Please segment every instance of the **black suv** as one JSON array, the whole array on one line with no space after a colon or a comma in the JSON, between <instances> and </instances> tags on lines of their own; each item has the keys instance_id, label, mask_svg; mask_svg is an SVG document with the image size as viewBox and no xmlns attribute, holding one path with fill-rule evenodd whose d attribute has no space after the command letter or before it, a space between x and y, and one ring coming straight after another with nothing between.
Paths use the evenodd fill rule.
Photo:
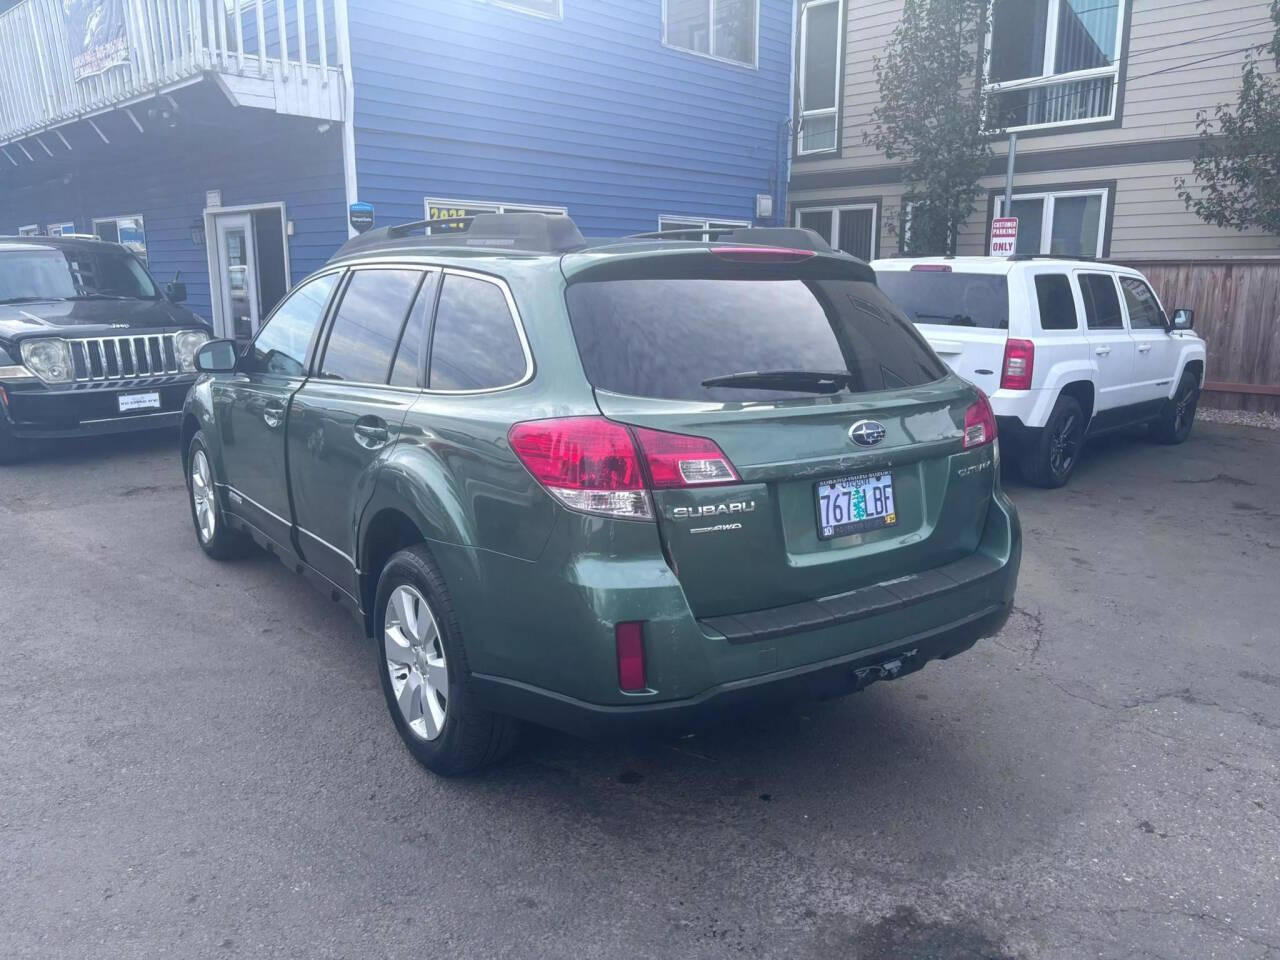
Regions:
<instances>
[{"instance_id":1,"label":"black suv","mask_svg":"<svg viewBox=\"0 0 1280 960\"><path fill-rule=\"evenodd\" d=\"M185 285L175 282L162 291L141 261L123 246L83 237L0 237L0 463L13 462L29 452L33 440L81 437L96 434L176 426L195 371L194 353L209 337L210 330L201 318L177 304L186 299Z\"/></svg>"}]
</instances>

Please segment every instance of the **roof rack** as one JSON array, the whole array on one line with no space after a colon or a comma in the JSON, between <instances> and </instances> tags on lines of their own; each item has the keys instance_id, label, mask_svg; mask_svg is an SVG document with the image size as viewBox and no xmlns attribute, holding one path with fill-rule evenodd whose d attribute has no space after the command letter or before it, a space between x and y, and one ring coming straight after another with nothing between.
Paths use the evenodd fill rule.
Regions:
<instances>
[{"instance_id":1,"label":"roof rack","mask_svg":"<svg viewBox=\"0 0 1280 960\"><path fill-rule=\"evenodd\" d=\"M509 250L514 252L560 254L583 248L587 244L574 222L566 214L522 213L488 213L421 220L371 230L347 241L338 251L335 258L390 245L395 241L406 241L415 246L445 246ZM440 233L426 233L432 226L447 226L451 229Z\"/></svg>"},{"instance_id":2,"label":"roof rack","mask_svg":"<svg viewBox=\"0 0 1280 960\"><path fill-rule=\"evenodd\" d=\"M733 226L729 227L683 228L663 230L627 235L619 240L680 239L699 241L730 241L739 243L786 247L824 252L833 252L829 244L816 232L808 228L788 227L753 227Z\"/></svg>"},{"instance_id":3,"label":"roof rack","mask_svg":"<svg viewBox=\"0 0 1280 960\"><path fill-rule=\"evenodd\" d=\"M1100 260L1096 256L1053 254L1016 254L1005 258L1011 261L1023 261L1044 259L1045 260L1061 260L1091 262L1097 262Z\"/></svg>"}]
</instances>

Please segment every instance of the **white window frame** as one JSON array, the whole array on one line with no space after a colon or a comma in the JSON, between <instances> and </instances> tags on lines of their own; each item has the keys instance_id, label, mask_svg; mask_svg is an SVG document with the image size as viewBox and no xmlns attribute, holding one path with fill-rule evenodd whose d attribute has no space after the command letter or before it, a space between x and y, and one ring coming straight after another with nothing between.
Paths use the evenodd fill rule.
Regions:
<instances>
[{"instance_id":1,"label":"white window frame","mask_svg":"<svg viewBox=\"0 0 1280 960\"><path fill-rule=\"evenodd\" d=\"M568 207L555 205L510 203L488 200L467 200L454 198L424 197L424 220L431 220L431 207L483 208L480 213L519 213L523 212L542 213L568 216Z\"/></svg>"},{"instance_id":2,"label":"white window frame","mask_svg":"<svg viewBox=\"0 0 1280 960\"><path fill-rule=\"evenodd\" d=\"M1061 0L1048 0L1045 50L1041 75L1002 82L985 82L984 90L991 95L1105 77L1113 78L1109 113L1100 116L1035 124L1027 124L1002 128L1007 132L1019 132L1046 129L1053 129L1114 121L1120 94L1120 69L1121 54L1124 49L1124 34L1128 4L1133 0L1117 0L1117 20L1115 48L1112 54L1113 63L1109 66L1061 73L1055 73L1057 37ZM994 32L994 22L985 40L985 61L989 68Z\"/></svg>"},{"instance_id":3,"label":"white window frame","mask_svg":"<svg viewBox=\"0 0 1280 960\"><path fill-rule=\"evenodd\" d=\"M30 224L28 225L20 226L18 229L18 236L24 237L33 236L40 236L39 224Z\"/></svg>"},{"instance_id":4,"label":"white window frame","mask_svg":"<svg viewBox=\"0 0 1280 960\"><path fill-rule=\"evenodd\" d=\"M1015 192L1012 197L1012 201L1027 200L1042 200L1044 204L1038 254L1049 255L1052 237L1054 206L1056 199L1083 196L1101 196L1098 226L1098 234L1094 256L1101 259L1103 255L1111 190L1106 187L1022 193ZM996 217L1003 216L1003 195L996 195L992 213Z\"/></svg>"},{"instance_id":5,"label":"white window frame","mask_svg":"<svg viewBox=\"0 0 1280 960\"><path fill-rule=\"evenodd\" d=\"M146 238L147 232L144 215L138 214L123 214L111 216L93 218L91 222L91 233L97 238L97 227L100 223L115 222L117 229L117 238L119 234L119 221L127 219L132 220L137 220L141 226L144 238L142 251L139 255L136 251L130 251L140 256L144 263L149 263L148 247Z\"/></svg>"},{"instance_id":6,"label":"white window frame","mask_svg":"<svg viewBox=\"0 0 1280 960\"><path fill-rule=\"evenodd\" d=\"M761 4L760 0L751 0L755 7L754 26L754 34L752 40L752 58L750 62L719 55L715 51L715 19L716 7L720 0L705 0L708 7L708 52L699 51L671 41L668 37L668 0L662 0L662 42L664 46L683 53L758 71L759 59L759 41Z\"/></svg>"},{"instance_id":7,"label":"white window frame","mask_svg":"<svg viewBox=\"0 0 1280 960\"><path fill-rule=\"evenodd\" d=\"M540 10L535 10L523 5L517 0L478 0L484 2L530 16L537 17L543 19L559 21L563 19L563 0L555 0L555 13L547 13Z\"/></svg>"},{"instance_id":8,"label":"white window frame","mask_svg":"<svg viewBox=\"0 0 1280 960\"><path fill-rule=\"evenodd\" d=\"M753 224L748 220L738 220L730 218L685 216L673 214L663 214L658 217L658 228L659 232L668 230L701 229L705 230L729 228L750 228ZM710 235L703 233L702 241L708 241Z\"/></svg>"},{"instance_id":9,"label":"white window frame","mask_svg":"<svg viewBox=\"0 0 1280 960\"><path fill-rule=\"evenodd\" d=\"M61 236L75 233L75 226L73 222L62 222L60 223L47 224L46 229L47 235L52 236Z\"/></svg>"},{"instance_id":10,"label":"white window frame","mask_svg":"<svg viewBox=\"0 0 1280 960\"><path fill-rule=\"evenodd\" d=\"M841 136L840 123L843 89L843 58L845 22L844 0L811 0L802 6L800 11L798 68L796 94L796 114L798 118L796 134L796 156L804 156L835 152L839 151ZM804 106L804 101L807 53L808 15L811 9L831 5L837 6L837 21L839 35L837 39L833 107L807 111ZM833 146L807 150L803 149L803 129L806 119L816 117L835 117L836 126Z\"/></svg>"},{"instance_id":11,"label":"white window frame","mask_svg":"<svg viewBox=\"0 0 1280 960\"><path fill-rule=\"evenodd\" d=\"M842 249L838 246L840 234L840 218L843 212L871 210L872 218L872 229L871 233L872 247L868 260L879 258L880 242L880 218L877 203L847 203L837 205L808 205L795 208L794 226L801 227L801 213L832 213L832 236L827 238L833 249Z\"/></svg>"}]
</instances>

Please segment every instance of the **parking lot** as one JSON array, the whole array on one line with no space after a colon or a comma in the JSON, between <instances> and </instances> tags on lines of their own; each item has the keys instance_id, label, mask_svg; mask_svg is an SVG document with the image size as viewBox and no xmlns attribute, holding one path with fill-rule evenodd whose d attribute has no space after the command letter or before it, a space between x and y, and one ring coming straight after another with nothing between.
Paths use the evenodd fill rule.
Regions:
<instances>
[{"instance_id":1,"label":"parking lot","mask_svg":"<svg viewBox=\"0 0 1280 960\"><path fill-rule=\"evenodd\" d=\"M387 718L369 648L339 608L266 556L218 566L195 547L173 438L132 436L91 442L0 472L0 567L4 656L0 679L0 957L67 957L824 957L872 960L1032 957L1278 958L1280 946L1280 432L1202 423L1184 447L1159 447L1126 436L1093 444L1070 487L1048 492L1010 483L1027 537L1017 611L1004 633L955 660L844 700L761 713L698 737L599 744L537 731L512 761L471 779L441 781L413 763Z\"/></svg>"}]
</instances>

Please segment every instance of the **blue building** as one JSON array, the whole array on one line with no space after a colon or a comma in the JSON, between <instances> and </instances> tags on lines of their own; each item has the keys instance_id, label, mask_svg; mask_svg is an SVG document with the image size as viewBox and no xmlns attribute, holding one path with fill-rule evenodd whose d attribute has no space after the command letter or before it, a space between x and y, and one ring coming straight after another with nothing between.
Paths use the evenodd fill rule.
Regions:
<instances>
[{"instance_id":1,"label":"blue building","mask_svg":"<svg viewBox=\"0 0 1280 960\"><path fill-rule=\"evenodd\" d=\"M373 204L378 225L495 210L549 210L569 212L588 235L614 235L675 227L784 222L792 75L793 0L18 0L0 0L0 233L90 233L133 246L162 282L181 272L194 310L212 319L221 335L249 333L289 286L325 261L349 235L347 210L356 200Z\"/></svg>"}]
</instances>

